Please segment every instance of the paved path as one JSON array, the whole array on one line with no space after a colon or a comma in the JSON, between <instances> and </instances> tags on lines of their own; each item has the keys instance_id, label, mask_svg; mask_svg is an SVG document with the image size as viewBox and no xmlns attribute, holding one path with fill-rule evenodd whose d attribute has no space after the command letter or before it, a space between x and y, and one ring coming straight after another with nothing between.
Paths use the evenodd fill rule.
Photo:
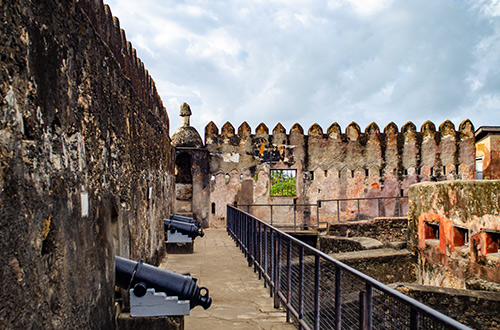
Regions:
<instances>
[{"instance_id":1,"label":"paved path","mask_svg":"<svg viewBox=\"0 0 500 330\"><path fill-rule=\"evenodd\" d=\"M264 288L263 281L258 279L258 275L247 264L246 259L234 242L228 235L225 229L207 229L203 238L198 237L195 241L194 254L170 254L166 256L160 267L182 273L190 273L193 277L198 278L198 285L207 287L213 300L212 305L207 311L198 306L191 310L191 315L185 317L185 330L232 329L271 329L275 330L288 329L296 329L292 324L287 324L284 311L273 309L273 300L269 295L269 288Z\"/></svg>"}]
</instances>

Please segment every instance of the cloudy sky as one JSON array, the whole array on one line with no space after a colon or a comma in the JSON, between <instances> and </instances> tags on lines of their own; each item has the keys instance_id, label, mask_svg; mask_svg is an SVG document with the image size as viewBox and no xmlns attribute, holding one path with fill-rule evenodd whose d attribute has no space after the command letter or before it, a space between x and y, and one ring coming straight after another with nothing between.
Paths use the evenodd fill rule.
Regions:
<instances>
[{"instance_id":1,"label":"cloudy sky","mask_svg":"<svg viewBox=\"0 0 500 330\"><path fill-rule=\"evenodd\" d=\"M170 118L172 134L180 124L179 107L184 102L189 103L193 112L191 121L203 137L204 127L213 120L219 128L228 120L237 128L245 120L254 129L262 121L271 129L280 121L287 130L298 121L306 131L314 122L320 124L325 132L330 124L337 121L343 129L353 120L363 129L374 120L381 130L392 120L400 127L411 120L419 127L428 119L438 126L448 118L457 126L466 118L471 119L476 128L483 125L500 125L500 0L333 0L317 1L295 0L139 0L103 0L108 4L155 81Z\"/></svg>"}]
</instances>

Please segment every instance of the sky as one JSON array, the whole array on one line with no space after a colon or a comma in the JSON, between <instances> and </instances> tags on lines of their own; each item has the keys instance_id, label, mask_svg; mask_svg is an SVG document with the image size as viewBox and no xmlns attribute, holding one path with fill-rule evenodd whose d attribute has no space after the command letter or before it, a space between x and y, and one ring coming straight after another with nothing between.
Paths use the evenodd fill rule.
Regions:
<instances>
[{"instance_id":1,"label":"sky","mask_svg":"<svg viewBox=\"0 0 500 330\"><path fill-rule=\"evenodd\" d=\"M354 120L363 130L374 121L382 131L388 123L393 122L400 127L410 120L419 128L428 119L438 126L449 118L457 127L464 119L470 119L475 127L500 125L500 0L333 0L317 1L295 0L139 0L104 0L119 19L121 26L154 80L170 119L170 135L180 126L179 108L186 101L192 109L191 123L203 137L205 127L211 120L220 128L228 121L236 128L245 121L254 129L263 121L271 131L279 121L288 132L294 123L299 123L306 131L316 122L325 130L336 121L344 132L347 125Z\"/></svg>"}]
</instances>

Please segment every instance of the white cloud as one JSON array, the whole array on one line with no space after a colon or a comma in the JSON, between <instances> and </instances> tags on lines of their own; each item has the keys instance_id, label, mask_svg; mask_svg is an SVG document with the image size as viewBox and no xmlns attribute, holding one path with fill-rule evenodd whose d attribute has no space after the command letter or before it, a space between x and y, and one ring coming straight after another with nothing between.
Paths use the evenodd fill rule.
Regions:
<instances>
[{"instance_id":1,"label":"white cloud","mask_svg":"<svg viewBox=\"0 0 500 330\"><path fill-rule=\"evenodd\" d=\"M392 4L393 0L347 0L352 6L356 12L362 15L372 15L382 10L388 8Z\"/></svg>"},{"instance_id":2,"label":"white cloud","mask_svg":"<svg viewBox=\"0 0 500 330\"><path fill-rule=\"evenodd\" d=\"M491 117L497 118L500 114L500 23L497 18L500 14L500 0L441 0L411 0L403 1L381 0L332 0L320 2L302 0L248 1L210 1L111 0L110 4L113 13L118 17L156 83L170 116L173 132L178 125L178 111L180 103L189 102L193 111L192 122L203 136L205 125L212 120L220 127L228 120L236 127L246 120L254 128L263 121L271 128L279 121L288 129L297 121L306 129L316 121L325 129L335 120L343 127L355 120L362 128L374 121L382 128L391 120L400 126L410 120L419 126L427 119L439 124L446 119L471 119L476 126L498 124L491 122Z\"/></svg>"}]
</instances>

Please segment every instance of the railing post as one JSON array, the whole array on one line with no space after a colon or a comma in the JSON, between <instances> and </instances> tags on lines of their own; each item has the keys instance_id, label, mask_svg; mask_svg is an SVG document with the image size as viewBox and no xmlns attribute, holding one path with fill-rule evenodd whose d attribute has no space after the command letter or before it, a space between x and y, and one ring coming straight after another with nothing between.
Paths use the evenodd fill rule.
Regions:
<instances>
[{"instance_id":1,"label":"railing post","mask_svg":"<svg viewBox=\"0 0 500 330\"><path fill-rule=\"evenodd\" d=\"M270 223L272 227L273 224L273 207L274 206L270 205L270 213L271 211L270 219Z\"/></svg>"},{"instance_id":2,"label":"railing post","mask_svg":"<svg viewBox=\"0 0 500 330\"><path fill-rule=\"evenodd\" d=\"M336 316L335 321L335 329L337 330L341 330L341 326L342 304L342 271L340 267L336 266L335 269L335 312Z\"/></svg>"},{"instance_id":3,"label":"railing post","mask_svg":"<svg viewBox=\"0 0 500 330\"><path fill-rule=\"evenodd\" d=\"M317 228L319 228L319 210L321 206L321 200L318 200L317 203Z\"/></svg>"},{"instance_id":4,"label":"railing post","mask_svg":"<svg viewBox=\"0 0 500 330\"><path fill-rule=\"evenodd\" d=\"M366 323L367 329L371 330L372 328L372 286L368 283L366 283L366 298L365 296L366 302Z\"/></svg>"},{"instance_id":5,"label":"railing post","mask_svg":"<svg viewBox=\"0 0 500 330\"><path fill-rule=\"evenodd\" d=\"M337 214L338 222L340 222L340 202L337 198Z\"/></svg>"},{"instance_id":6,"label":"railing post","mask_svg":"<svg viewBox=\"0 0 500 330\"><path fill-rule=\"evenodd\" d=\"M259 233L259 269L258 267L259 273L259 280L262 279L262 249L262 223L259 221L257 225L257 226Z\"/></svg>"},{"instance_id":7,"label":"railing post","mask_svg":"<svg viewBox=\"0 0 500 330\"><path fill-rule=\"evenodd\" d=\"M366 323L365 325L366 317L365 319L366 307L366 292L364 291L360 291L359 294L359 329L361 330L365 330L366 328Z\"/></svg>"},{"instance_id":8,"label":"railing post","mask_svg":"<svg viewBox=\"0 0 500 330\"><path fill-rule=\"evenodd\" d=\"M381 204L380 206L381 199L379 198L377 199L378 207L378 217L381 217Z\"/></svg>"},{"instance_id":9,"label":"railing post","mask_svg":"<svg viewBox=\"0 0 500 330\"><path fill-rule=\"evenodd\" d=\"M357 219L359 222L360 218L360 199L357 199L357 209L358 207Z\"/></svg>"},{"instance_id":10,"label":"railing post","mask_svg":"<svg viewBox=\"0 0 500 330\"><path fill-rule=\"evenodd\" d=\"M314 288L314 328L315 330L319 330L320 328L320 313L321 315L320 307L321 309L320 302L320 275L321 270L320 265L320 259L319 255L315 255L315 267Z\"/></svg>"},{"instance_id":11,"label":"railing post","mask_svg":"<svg viewBox=\"0 0 500 330\"><path fill-rule=\"evenodd\" d=\"M242 241L243 249L245 257L246 258L248 257L247 248L247 220L246 216L242 213L240 213L243 219L244 219L243 222L242 227L243 231L242 235L243 233Z\"/></svg>"},{"instance_id":12,"label":"railing post","mask_svg":"<svg viewBox=\"0 0 500 330\"><path fill-rule=\"evenodd\" d=\"M264 281L264 287L266 287L267 283L267 279L265 275L267 275L268 254L268 247L267 243L268 241L267 226L264 226L263 234L264 236L264 245L263 243L264 249L264 259L263 263Z\"/></svg>"},{"instance_id":13,"label":"railing post","mask_svg":"<svg viewBox=\"0 0 500 330\"><path fill-rule=\"evenodd\" d=\"M360 320L360 330L372 330L372 287L367 282L365 290L360 292L360 316L359 314Z\"/></svg>"},{"instance_id":14,"label":"railing post","mask_svg":"<svg viewBox=\"0 0 500 330\"><path fill-rule=\"evenodd\" d=\"M420 329L420 322L419 313L416 309L412 308L410 310L410 330L416 330Z\"/></svg>"},{"instance_id":15,"label":"railing post","mask_svg":"<svg viewBox=\"0 0 500 330\"><path fill-rule=\"evenodd\" d=\"M299 320L303 320L303 312L304 304L303 300L304 288L304 248L301 244L299 247L299 277L298 282L299 280L298 306L298 316ZM299 322L299 330L303 329L302 328L302 327Z\"/></svg>"},{"instance_id":16,"label":"railing post","mask_svg":"<svg viewBox=\"0 0 500 330\"><path fill-rule=\"evenodd\" d=\"M247 215L245 215L247 219L248 226L248 266L250 267L252 266L253 254L253 237L254 239L253 230L253 219L251 218Z\"/></svg>"},{"instance_id":17,"label":"railing post","mask_svg":"<svg viewBox=\"0 0 500 330\"><path fill-rule=\"evenodd\" d=\"M296 222L296 206L295 202L293 206L294 208L294 229L295 233L297 231Z\"/></svg>"},{"instance_id":18,"label":"railing post","mask_svg":"<svg viewBox=\"0 0 500 330\"><path fill-rule=\"evenodd\" d=\"M270 250L271 248L269 259L269 272L270 286L269 284L270 290L270 297L273 297L275 282L274 274L275 274L274 270L275 256L275 241L274 232L271 228L270 231L270 240L271 238L270 245Z\"/></svg>"},{"instance_id":19,"label":"railing post","mask_svg":"<svg viewBox=\"0 0 500 330\"><path fill-rule=\"evenodd\" d=\"M401 215L401 199L402 198L398 197L398 217L402 216Z\"/></svg>"},{"instance_id":20,"label":"railing post","mask_svg":"<svg viewBox=\"0 0 500 330\"><path fill-rule=\"evenodd\" d=\"M280 275L281 271L280 266L281 262L280 258L281 252L281 237L280 235L276 235L275 242L275 257L274 278L275 278L274 283L274 308L278 309L280 306L280 301L278 293L280 290Z\"/></svg>"},{"instance_id":21,"label":"railing post","mask_svg":"<svg viewBox=\"0 0 500 330\"><path fill-rule=\"evenodd\" d=\"M287 281L286 304L292 305L291 304L291 267L292 247L292 240L288 240L287 259ZM287 307L286 318L287 323L290 322L290 311Z\"/></svg>"}]
</instances>

